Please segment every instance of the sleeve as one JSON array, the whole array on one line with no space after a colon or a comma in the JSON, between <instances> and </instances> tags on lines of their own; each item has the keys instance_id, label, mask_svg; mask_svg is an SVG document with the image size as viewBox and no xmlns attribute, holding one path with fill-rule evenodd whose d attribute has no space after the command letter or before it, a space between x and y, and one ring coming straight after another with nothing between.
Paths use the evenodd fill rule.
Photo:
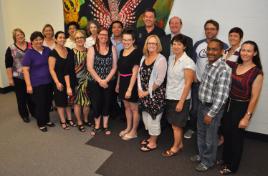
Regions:
<instances>
[{"instance_id":1,"label":"sleeve","mask_svg":"<svg viewBox=\"0 0 268 176\"><path fill-rule=\"evenodd\" d=\"M155 84L160 86L164 81L166 76L167 68L167 62L165 57L162 57L160 61L159 59L159 63L157 65L157 73L158 71L157 77L154 83L155 83Z\"/></svg>"},{"instance_id":2,"label":"sleeve","mask_svg":"<svg viewBox=\"0 0 268 176\"><path fill-rule=\"evenodd\" d=\"M56 58L55 53L55 49L54 49L49 52L49 56L54 57Z\"/></svg>"},{"instance_id":3,"label":"sleeve","mask_svg":"<svg viewBox=\"0 0 268 176\"><path fill-rule=\"evenodd\" d=\"M233 70L237 64L236 63L229 60L227 60L226 62Z\"/></svg>"},{"instance_id":4,"label":"sleeve","mask_svg":"<svg viewBox=\"0 0 268 176\"><path fill-rule=\"evenodd\" d=\"M229 93L231 85L231 70L223 70L219 77L218 81L216 84L216 91L215 89L216 94L214 95L213 104L208 112L208 115L213 118L213 117L217 116L216 115L220 110L225 103L229 95Z\"/></svg>"},{"instance_id":5,"label":"sleeve","mask_svg":"<svg viewBox=\"0 0 268 176\"><path fill-rule=\"evenodd\" d=\"M27 50L23 58L22 65L25 66L30 67L32 61L31 56L31 50Z\"/></svg>"},{"instance_id":6,"label":"sleeve","mask_svg":"<svg viewBox=\"0 0 268 176\"><path fill-rule=\"evenodd\" d=\"M196 70L196 66L194 62L189 58L188 60L187 58L184 69L190 69L194 71Z\"/></svg>"},{"instance_id":7,"label":"sleeve","mask_svg":"<svg viewBox=\"0 0 268 176\"><path fill-rule=\"evenodd\" d=\"M8 47L5 54L5 64L6 68L11 68L13 65L13 58L10 47Z\"/></svg>"}]
</instances>

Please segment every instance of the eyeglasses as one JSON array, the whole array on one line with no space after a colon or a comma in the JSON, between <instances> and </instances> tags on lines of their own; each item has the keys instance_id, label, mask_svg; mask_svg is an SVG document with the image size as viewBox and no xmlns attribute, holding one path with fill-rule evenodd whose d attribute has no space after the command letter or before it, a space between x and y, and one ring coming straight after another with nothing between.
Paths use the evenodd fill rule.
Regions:
<instances>
[{"instance_id":1,"label":"eyeglasses","mask_svg":"<svg viewBox=\"0 0 268 176\"><path fill-rule=\"evenodd\" d=\"M108 34L107 33L103 34L105 33L99 33L100 36L108 36Z\"/></svg>"},{"instance_id":2,"label":"eyeglasses","mask_svg":"<svg viewBox=\"0 0 268 176\"><path fill-rule=\"evenodd\" d=\"M158 43L154 43L148 42L147 45L154 45L154 46L158 45Z\"/></svg>"}]
</instances>

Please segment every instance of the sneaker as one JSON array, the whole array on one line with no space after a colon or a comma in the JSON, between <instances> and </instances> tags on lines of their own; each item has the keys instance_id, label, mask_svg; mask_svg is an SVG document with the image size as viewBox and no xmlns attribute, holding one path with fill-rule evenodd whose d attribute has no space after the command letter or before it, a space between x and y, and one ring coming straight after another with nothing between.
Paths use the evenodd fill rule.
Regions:
<instances>
[{"instance_id":1,"label":"sneaker","mask_svg":"<svg viewBox=\"0 0 268 176\"><path fill-rule=\"evenodd\" d=\"M188 129L184 134L184 138L188 139L192 138L192 136L194 133L194 131L190 129Z\"/></svg>"},{"instance_id":2,"label":"sneaker","mask_svg":"<svg viewBox=\"0 0 268 176\"><path fill-rule=\"evenodd\" d=\"M204 172L208 170L209 168L205 165L203 163L199 163L195 168L196 171L200 172Z\"/></svg>"},{"instance_id":3,"label":"sneaker","mask_svg":"<svg viewBox=\"0 0 268 176\"><path fill-rule=\"evenodd\" d=\"M195 155L191 157L190 156L190 160L193 162L200 162L201 160L200 156L199 155Z\"/></svg>"}]
</instances>

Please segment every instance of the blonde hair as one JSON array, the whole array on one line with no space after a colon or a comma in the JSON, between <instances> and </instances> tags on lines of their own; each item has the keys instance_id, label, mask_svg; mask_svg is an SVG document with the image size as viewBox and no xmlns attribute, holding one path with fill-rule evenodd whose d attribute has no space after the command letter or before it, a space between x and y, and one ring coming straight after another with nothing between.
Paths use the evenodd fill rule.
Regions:
<instances>
[{"instance_id":1,"label":"blonde hair","mask_svg":"<svg viewBox=\"0 0 268 176\"><path fill-rule=\"evenodd\" d=\"M50 28L52 31L52 37L54 37L54 29L52 25L50 24L45 24L42 30L42 33L44 37L46 37L44 33L44 32L46 28Z\"/></svg>"},{"instance_id":2,"label":"blonde hair","mask_svg":"<svg viewBox=\"0 0 268 176\"><path fill-rule=\"evenodd\" d=\"M75 36L79 33L83 35L84 38L86 38L86 32L83 30L77 30L76 32L75 30L74 36Z\"/></svg>"},{"instance_id":3,"label":"blonde hair","mask_svg":"<svg viewBox=\"0 0 268 176\"><path fill-rule=\"evenodd\" d=\"M25 33L21 30L23 29L17 28L16 28L12 31L12 35L14 43L16 42L16 33L18 32L23 34L25 38Z\"/></svg>"},{"instance_id":4,"label":"blonde hair","mask_svg":"<svg viewBox=\"0 0 268 176\"><path fill-rule=\"evenodd\" d=\"M157 51L159 54L162 50L162 46L159 38L157 35L152 35L148 36L145 42L143 50L143 54L146 56L150 55L149 54L148 49L148 45L147 47L148 43L148 40L152 38L155 38L157 42Z\"/></svg>"}]
</instances>

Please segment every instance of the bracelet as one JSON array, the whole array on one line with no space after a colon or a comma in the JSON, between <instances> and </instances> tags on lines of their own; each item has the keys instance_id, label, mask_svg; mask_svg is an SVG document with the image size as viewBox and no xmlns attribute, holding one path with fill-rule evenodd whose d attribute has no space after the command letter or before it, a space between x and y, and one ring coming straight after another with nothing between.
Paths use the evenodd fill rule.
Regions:
<instances>
[{"instance_id":1,"label":"bracelet","mask_svg":"<svg viewBox=\"0 0 268 176\"><path fill-rule=\"evenodd\" d=\"M248 115L251 119L252 113L251 112L247 112L246 115Z\"/></svg>"}]
</instances>

